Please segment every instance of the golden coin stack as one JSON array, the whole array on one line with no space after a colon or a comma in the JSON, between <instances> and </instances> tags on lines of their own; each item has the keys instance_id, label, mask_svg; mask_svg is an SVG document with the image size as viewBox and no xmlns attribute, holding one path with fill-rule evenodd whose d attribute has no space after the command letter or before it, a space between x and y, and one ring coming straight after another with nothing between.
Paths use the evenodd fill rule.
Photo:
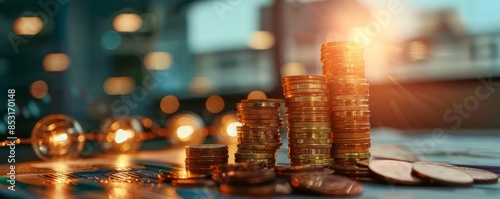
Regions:
<instances>
[{"instance_id":1,"label":"golden coin stack","mask_svg":"<svg viewBox=\"0 0 500 199\"><path fill-rule=\"evenodd\" d=\"M203 144L199 145L193 145L185 147L186 155L185 163L186 167L186 170L192 172L192 173L209 174L212 172L211 165L222 164L226 164L228 161L228 149L227 145L217 144Z\"/></svg>"},{"instance_id":2,"label":"golden coin stack","mask_svg":"<svg viewBox=\"0 0 500 199\"><path fill-rule=\"evenodd\" d=\"M288 128L288 154L291 165L323 165L330 164L334 161L331 156L332 139L330 117L330 112L328 100L328 92L326 82L324 76L303 75L299 76L287 76L282 79L282 85L284 90L287 122Z\"/></svg>"},{"instance_id":3,"label":"golden coin stack","mask_svg":"<svg viewBox=\"0 0 500 199\"><path fill-rule=\"evenodd\" d=\"M276 162L276 153L282 144L280 134L280 127L283 126L283 122L280 116L280 104L283 100L267 99L248 99L236 104L237 108L237 115L242 126L237 127L238 149L235 155L235 162L263 162L270 167L274 167Z\"/></svg>"},{"instance_id":4,"label":"golden coin stack","mask_svg":"<svg viewBox=\"0 0 500 199\"><path fill-rule=\"evenodd\" d=\"M322 70L326 80L329 93L329 98L331 114L331 124L333 135L332 156L335 160L335 164L356 164L357 161L369 159L370 155L369 151L370 145L370 124L369 120L370 114L368 102L369 102L369 86L366 82L365 75L365 68L363 55L364 51L364 44L355 42L328 42L321 45L321 61L323 64Z\"/></svg>"}]
</instances>

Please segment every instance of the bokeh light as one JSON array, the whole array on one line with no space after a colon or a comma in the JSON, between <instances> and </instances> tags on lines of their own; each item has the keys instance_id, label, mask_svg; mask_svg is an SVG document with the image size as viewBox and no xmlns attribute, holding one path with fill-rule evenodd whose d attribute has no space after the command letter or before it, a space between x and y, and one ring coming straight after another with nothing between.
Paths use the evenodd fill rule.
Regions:
<instances>
[{"instance_id":1,"label":"bokeh light","mask_svg":"<svg viewBox=\"0 0 500 199\"><path fill-rule=\"evenodd\" d=\"M128 77L111 77L107 79L106 79L104 83L103 88L106 94L111 95L122 95L129 94L133 89L135 85L134 81L132 78Z\"/></svg>"},{"instance_id":2,"label":"bokeh light","mask_svg":"<svg viewBox=\"0 0 500 199\"><path fill-rule=\"evenodd\" d=\"M16 19L13 24L13 32L18 35L35 35L39 33L42 29L43 28L43 24L42 20L38 17L27 17L23 16Z\"/></svg>"},{"instance_id":3,"label":"bokeh light","mask_svg":"<svg viewBox=\"0 0 500 199\"><path fill-rule=\"evenodd\" d=\"M306 75L307 73L307 71L304 65L300 63L296 62L290 62L284 64L281 69L281 73L282 77L289 76L302 75Z\"/></svg>"},{"instance_id":4,"label":"bokeh light","mask_svg":"<svg viewBox=\"0 0 500 199\"><path fill-rule=\"evenodd\" d=\"M215 118L212 123L213 130L213 134L216 139L219 143L233 143L237 141L237 127L242 125L238 120L238 119L237 115L233 112L228 112L230 113L225 113Z\"/></svg>"},{"instance_id":5,"label":"bokeh light","mask_svg":"<svg viewBox=\"0 0 500 199\"><path fill-rule=\"evenodd\" d=\"M124 117L120 118L109 118L104 120L100 128L101 132L101 139L98 141L103 151L113 153L119 153L136 151L142 144L141 134L143 133L142 125L136 118L130 117Z\"/></svg>"},{"instance_id":6,"label":"bokeh light","mask_svg":"<svg viewBox=\"0 0 500 199\"><path fill-rule=\"evenodd\" d=\"M163 97L160 103L160 107L163 112L169 114L175 113L179 108L180 104L178 98L172 95L168 95L164 97Z\"/></svg>"},{"instance_id":7,"label":"bokeh light","mask_svg":"<svg viewBox=\"0 0 500 199\"><path fill-rule=\"evenodd\" d=\"M70 59L68 55L63 53L51 53L53 54L48 54L44 57L43 62L43 66L46 71L51 72L60 72L65 71L68 67L70 63Z\"/></svg>"},{"instance_id":8,"label":"bokeh light","mask_svg":"<svg viewBox=\"0 0 500 199\"><path fill-rule=\"evenodd\" d=\"M143 21L142 17L137 14L133 13L123 13L116 16L113 21L113 27L115 31L120 32L135 32L139 30L142 26L143 25Z\"/></svg>"},{"instance_id":9,"label":"bokeh light","mask_svg":"<svg viewBox=\"0 0 500 199\"><path fill-rule=\"evenodd\" d=\"M37 80L39 81L36 81L31 84L29 89L30 95L34 97L34 98L41 99L45 97L47 95L48 91L48 86L46 82L41 80Z\"/></svg>"},{"instance_id":10,"label":"bokeh light","mask_svg":"<svg viewBox=\"0 0 500 199\"><path fill-rule=\"evenodd\" d=\"M103 47L104 48L108 50L114 50L118 48L121 44L122 42L122 38L119 33L118 33L115 31L108 31L104 33L101 38L101 43Z\"/></svg>"},{"instance_id":11,"label":"bokeh light","mask_svg":"<svg viewBox=\"0 0 500 199\"><path fill-rule=\"evenodd\" d=\"M267 99L267 95L262 91L258 90L253 90L255 91L251 91L247 96L247 99Z\"/></svg>"},{"instance_id":12,"label":"bokeh light","mask_svg":"<svg viewBox=\"0 0 500 199\"><path fill-rule=\"evenodd\" d=\"M196 94L201 95L209 93L213 89L213 85L212 80L206 77L193 77L190 82L189 84L189 88L192 93Z\"/></svg>"},{"instance_id":13,"label":"bokeh light","mask_svg":"<svg viewBox=\"0 0 500 199\"><path fill-rule=\"evenodd\" d=\"M206 108L209 112L213 113L217 113L221 112L224 108L225 107L225 103L223 99L223 98L218 95L213 95L208 98L207 97L206 104Z\"/></svg>"},{"instance_id":14,"label":"bokeh light","mask_svg":"<svg viewBox=\"0 0 500 199\"><path fill-rule=\"evenodd\" d=\"M252 49L257 50L265 50L270 48L274 45L275 41L273 34L267 31L256 31L251 34L247 42L248 46Z\"/></svg>"},{"instance_id":15,"label":"bokeh light","mask_svg":"<svg viewBox=\"0 0 500 199\"><path fill-rule=\"evenodd\" d=\"M204 128L204 123L202 118L198 115L194 113L189 112L187 113L180 113L174 116L168 121L166 125L169 130L169 136L167 136L170 142L175 145L190 145L199 144L203 143L206 135L203 134Z\"/></svg>"},{"instance_id":16,"label":"bokeh light","mask_svg":"<svg viewBox=\"0 0 500 199\"><path fill-rule=\"evenodd\" d=\"M145 56L144 61L144 65L146 69L151 70L165 70L169 68L172 64L173 60L171 54L170 54L166 52L150 52Z\"/></svg>"}]
</instances>

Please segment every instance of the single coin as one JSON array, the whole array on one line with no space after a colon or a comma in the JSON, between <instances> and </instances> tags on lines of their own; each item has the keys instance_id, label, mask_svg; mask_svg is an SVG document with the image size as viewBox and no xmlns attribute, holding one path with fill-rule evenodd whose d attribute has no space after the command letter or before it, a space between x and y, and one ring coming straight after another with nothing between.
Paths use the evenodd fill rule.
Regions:
<instances>
[{"instance_id":1,"label":"single coin","mask_svg":"<svg viewBox=\"0 0 500 199\"><path fill-rule=\"evenodd\" d=\"M324 76L310 75L299 75L295 76L286 76L282 78L282 81L287 82L287 81L302 80L324 80Z\"/></svg>"},{"instance_id":2,"label":"single coin","mask_svg":"<svg viewBox=\"0 0 500 199\"><path fill-rule=\"evenodd\" d=\"M327 88L326 84L315 84L305 83L301 83L299 84L291 84L283 85L284 90L294 90L311 89L325 89Z\"/></svg>"},{"instance_id":3,"label":"single coin","mask_svg":"<svg viewBox=\"0 0 500 199\"><path fill-rule=\"evenodd\" d=\"M425 183L423 180L413 175L412 174L412 163L390 160L376 160L369 163L369 169L380 179L399 184L412 185L417 185Z\"/></svg>"},{"instance_id":4,"label":"single coin","mask_svg":"<svg viewBox=\"0 0 500 199\"><path fill-rule=\"evenodd\" d=\"M297 127L327 127L327 128L331 126L331 123L329 122L296 122L294 123L288 124L288 127L292 127L290 128Z\"/></svg>"},{"instance_id":5,"label":"single coin","mask_svg":"<svg viewBox=\"0 0 500 199\"><path fill-rule=\"evenodd\" d=\"M334 173L338 175L353 177L370 177L373 175L370 172L366 171L348 171L336 170Z\"/></svg>"},{"instance_id":6,"label":"single coin","mask_svg":"<svg viewBox=\"0 0 500 199\"><path fill-rule=\"evenodd\" d=\"M296 158L298 159L292 158L290 158L290 162L293 163L303 163L307 164L318 163L327 165L332 163L334 162L333 158L326 159L328 158L322 159L304 159Z\"/></svg>"},{"instance_id":7,"label":"single coin","mask_svg":"<svg viewBox=\"0 0 500 199\"><path fill-rule=\"evenodd\" d=\"M318 149L305 149L289 148L288 151L288 153L295 154L331 154L331 150L330 148Z\"/></svg>"},{"instance_id":8,"label":"single coin","mask_svg":"<svg viewBox=\"0 0 500 199\"><path fill-rule=\"evenodd\" d=\"M238 153L238 152L234 154L235 156L235 158L247 158L251 159L256 158L256 159L263 158L276 158L276 154L274 153Z\"/></svg>"},{"instance_id":9,"label":"single coin","mask_svg":"<svg viewBox=\"0 0 500 199\"><path fill-rule=\"evenodd\" d=\"M322 101L320 102L316 101L310 102L312 101L305 101L299 102L287 101L285 105L289 110L294 109L304 108L309 107L315 107L329 110L329 109L330 103L329 105L328 101Z\"/></svg>"},{"instance_id":10,"label":"single coin","mask_svg":"<svg viewBox=\"0 0 500 199\"><path fill-rule=\"evenodd\" d=\"M332 105L340 106L349 105L367 105L369 104L369 100L331 100L330 103Z\"/></svg>"},{"instance_id":11,"label":"single coin","mask_svg":"<svg viewBox=\"0 0 500 199\"><path fill-rule=\"evenodd\" d=\"M332 144L299 144L289 143L288 146L295 149L296 147L296 149L301 148L316 149L327 148L331 148L332 146Z\"/></svg>"},{"instance_id":12,"label":"single coin","mask_svg":"<svg viewBox=\"0 0 500 199\"><path fill-rule=\"evenodd\" d=\"M332 165L328 165L328 168L332 169L336 171L340 170L341 171L355 171L359 172L362 171L367 172L370 170L366 167L362 167L354 165L346 165L334 164L330 164Z\"/></svg>"},{"instance_id":13,"label":"single coin","mask_svg":"<svg viewBox=\"0 0 500 199\"><path fill-rule=\"evenodd\" d=\"M332 139L333 137L331 133L330 132L327 132L323 133L288 133L287 135L288 139Z\"/></svg>"},{"instance_id":14,"label":"single coin","mask_svg":"<svg viewBox=\"0 0 500 199\"><path fill-rule=\"evenodd\" d=\"M362 133L333 133L333 138L336 139L357 139L370 138L370 132L364 132Z\"/></svg>"},{"instance_id":15,"label":"single coin","mask_svg":"<svg viewBox=\"0 0 500 199\"><path fill-rule=\"evenodd\" d=\"M330 144L332 143L332 139L326 138L316 138L302 139L294 138L296 139L292 139L288 140L288 143L299 144Z\"/></svg>"},{"instance_id":16,"label":"single coin","mask_svg":"<svg viewBox=\"0 0 500 199\"><path fill-rule=\"evenodd\" d=\"M369 167L369 164L373 161L369 159L365 159L367 160L363 160L357 161L357 165L363 167Z\"/></svg>"},{"instance_id":17,"label":"single coin","mask_svg":"<svg viewBox=\"0 0 500 199\"><path fill-rule=\"evenodd\" d=\"M288 98L286 99L286 103L292 102L325 102L327 103L328 101L328 97L326 96L300 96L298 97L294 97Z\"/></svg>"},{"instance_id":18,"label":"single coin","mask_svg":"<svg viewBox=\"0 0 500 199\"><path fill-rule=\"evenodd\" d=\"M333 149L332 147L332 154L337 154L354 153L368 153L370 152L370 148L364 148L348 149Z\"/></svg>"},{"instance_id":19,"label":"single coin","mask_svg":"<svg viewBox=\"0 0 500 199\"><path fill-rule=\"evenodd\" d=\"M194 145L186 146L185 149L188 150L192 151L211 150L227 150L228 148L228 146L227 145L217 144L202 144L198 145Z\"/></svg>"},{"instance_id":20,"label":"single coin","mask_svg":"<svg viewBox=\"0 0 500 199\"><path fill-rule=\"evenodd\" d=\"M365 138L361 139L334 139L333 142L335 144L359 144L370 143L370 139L368 138Z\"/></svg>"},{"instance_id":21,"label":"single coin","mask_svg":"<svg viewBox=\"0 0 500 199\"><path fill-rule=\"evenodd\" d=\"M345 111L333 112L332 110L331 114L332 118L338 117L341 116L370 116L370 111Z\"/></svg>"},{"instance_id":22,"label":"single coin","mask_svg":"<svg viewBox=\"0 0 500 199\"><path fill-rule=\"evenodd\" d=\"M474 179L474 183L482 184L497 183L499 178L498 175L492 172L480 169L475 168L463 167L459 167L455 166L451 168L461 171L469 175Z\"/></svg>"},{"instance_id":23,"label":"single coin","mask_svg":"<svg viewBox=\"0 0 500 199\"><path fill-rule=\"evenodd\" d=\"M345 178L340 176L334 175L326 175L323 173L299 173L291 177L291 184L293 188L302 191L310 193L325 195L336 196L351 196L360 195L363 191L363 186L356 181Z\"/></svg>"},{"instance_id":24,"label":"single coin","mask_svg":"<svg viewBox=\"0 0 500 199\"><path fill-rule=\"evenodd\" d=\"M432 163L426 162L414 162L412 168L415 173L420 177L431 180L433 182L446 185L463 186L467 186L472 184L474 180L470 175L461 171L449 167L438 165Z\"/></svg>"},{"instance_id":25,"label":"single coin","mask_svg":"<svg viewBox=\"0 0 500 199\"><path fill-rule=\"evenodd\" d=\"M258 197L266 197L280 195L287 195L292 193L292 188L289 183L283 179L278 179L277 181L269 183L249 186L245 185L241 185L221 184L219 187L221 193L227 195L249 196Z\"/></svg>"},{"instance_id":26,"label":"single coin","mask_svg":"<svg viewBox=\"0 0 500 199\"><path fill-rule=\"evenodd\" d=\"M172 186L177 187L205 187L216 186L216 184L213 180L203 179L175 179L171 181Z\"/></svg>"},{"instance_id":27,"label":"single coin","mask_svg":"<svg viewBox=\"0 0 500 199\"><path fill-rule=\"evenodd\" d=\"M355 144L337 143L333 143L332 146L333 149L365 149L370 148L371 144L372 143L365 143Z\"/></svg>"},{"instance_id":28,"label":"single coin","mask_svg":"<svg viewBox=\"0 0 500 199\"><path fill-rule=\"evenodd\" d=\"M294 159L331 159L331 154L288 154L288 157Z\"/></svg>"},{"instance_id":29,"label":"single coin","mask_svg":"<svg viewBox=\"0 0 500 199\"><path fill-rule=\"evenodd\" d=\"M351 159L361 159L368 158L370 157L370 153L344 153L342 154L332 154L333 159L334 158Z\"/></svg>"},{"instance_id":30,"label":"single coin","mask_svg":"<svg viewBox=\"0 0 500 199\"><path fill-rule=\"evenodd\" d=\"M170 171L168 172L160 172L160 175L159 173L158 177L160 181L165 181L169 182L175 179L200 179L205 178L209 175L203 174L199 174L188 171Z\"/></svg>"},{"instance_id":31,"label":"single coin","mask_svg":"<svg viewBox=\"0 0 500 199\"><path fill-rule=\"evenodd\" d=\"M326 64L345 63L356 63L363 64L365 61L365 59L361 58L338 58L336 59L327 59L323 60L323 63Z\"/></svg>"}]
</instances>

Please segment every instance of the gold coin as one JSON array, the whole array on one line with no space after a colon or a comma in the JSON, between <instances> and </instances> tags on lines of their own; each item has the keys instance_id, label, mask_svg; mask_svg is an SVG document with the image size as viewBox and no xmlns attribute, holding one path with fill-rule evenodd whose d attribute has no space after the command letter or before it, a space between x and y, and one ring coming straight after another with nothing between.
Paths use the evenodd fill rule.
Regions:
<instances>
[{"instance_id":1,"label":"gold coin","mask_svg":"<svg viewBox=\"0 0 500 199\"><path fill-rule=\"evenodd\" d=\"M331 154L288 154L288 157L294 159L303 159L307 160L316 159L330 159L332 158Z\"/></svg>"},{"instance_id":2,"label":"gold coin","mask_svg":"<svg viewBox=\"0 0 500 199\"><path fill-rule=\"evenodd\" d=\"M349 106L331 106L330 109L332 111L338 112L339 111L368 111L370 110L368 105L351 105Z\"/></svg>"},{"instance_id":3,"label":"gold coin","mask_svg":"<svg viewBox=\"0 0 500 199\"><path fill-rule=\"evenodd\" d=\"M289 109L292 109L306 107L315 107L319 108L322 107L329 110L330 103L329 105L329 103L325 101L326 102L286 102L285 106Z\"/></svg>"},{"instance_id":4,"label":"gold coin","mask_svg":"<svg viewBox=\"0 0 500 199\"><path fill-rule=\"evenodd\" d=\"M254 119L261 120L259 119L270 120L277 120L281 118L280 115L273 115L269 114L265 115L261 114L263 115L239 115L237 116L241 119L250 120L248 119L252 120Z\"/></svg>"},{"instance_id":5,"label":"gold coin","mask_svg":"<svg viewBox=\"0 0 500 199\"><path fill-rule=\"evenodd\" d=\"M331 153L334 154L351 153L368 153L370 152L370 148L358 148L354 149L331 149Z\"/></svg>"},{"instance_id":6,"label":"gold coin","mask_svg":"<svg viewBox=\"0 0 500 199\"><path fill-rule=\"evenodd\" d=\"M332 144L300 144L290 143L287 145L291 148L295 148L293 149L298 148L296 149L301 148L315 149L326 148L331 148L332 146Z\"/></svg>"},{"instance_id":7,"label":"gold coin","mask_svg":"<svg viewBox=\"0 0 500 199\"><path fill-rule=\"evenodd\" d=\"M330 103L332 106L336 106L353 105L367 105L369 104L369 100L365 99L362 99L358 100L331 100Z\"/></svg>"},{"instance_id":8,"label":"gold coin","mask_svg":"<svg viewBox=\"0 0 500 199\"><path fill-rule=\"evenodd\" d=\"M364 49L365 44L360 42L350 41L335 41L333 42L326 42L321 45L321 51L326 50L331 48L338 49L338 48L343 49Z\"/></svg>"},{"instance_id":9,"label":"gold coin","mask_svg":"<svg viewBox=\"0 0 500 199\"><path fill-rule=\"evenodd\" d=\"M287 111L286 116L287 119L296 119L313 118L315 117L320 118L330 118L330 114L327 112L319 113L315 113L313 114L309 113L291 112Z\"/></svg>"},{"instance_id":10,"label":"gold coin","mask_svg":"<svg viewBox=\"0 0 500 199\"><path fill-rule=\"evenodd\" d=\"M349 159L359 159L368 158L370 157L370 153L344 153L342 154L332 154L332 157L336 158Z\"/></svg>"},{"instance_id":11,"label":"gold coin","mask_svg":"<svg viewBox=\"0 0 500 199\"><path fill-rule=\"evenodd\" d=\"M326 96L300 96L298 97L294 97L288 98L286 99L286 103L291 102L328 102L328 97Z\"/></svg>"},{"instance_id":12,"label":"gold coin","mask_svg":"<svg viewBox=\"0 0 500 199\"><path fill-rule=\"evenodd\" d=\"M284 90L288 91L289 90L294 90L311 89L323 89L323 90L327 89L327 88L326 84L322 84L308 83L300 83L298 84L291 84L283 85ZM324 81L324 78L323 79Z\"/></svg>"},{"instance_id":13,"label":"gold coin","mask_svg":"<svg viewBox=\"0 0 500 199\"><path fill-rule=\"evenodd\" d=\"M334 139L333 142L335 144L361 144L370 143L370 138L363 138L361 139Z\"/></svg>"},{"instance_id":14,"label":"gold coin","mask_svg":"<svg viewBox=\"0 0 500 199\"><path fill-rule=\"evenodd\" d=\"M331 112L332 119L333 118L334 118L338 116L370 116L370 111L341 111L337 112Z\"/></svg>"},{"instance_id":15,"label":"gold coin","mask_svg":"<svg viewBox=\"0 0 500 199\"><path fill-rule=\"evenodd\" d=\"M275 127L256 127L242 126L238 126L236 127L237 131L247 132L259 132L263 131L270 132L274 132L279 131L279 128Z\"/></svg>"},{"instance_id":16,"label":"gold coin","mask_svg":"<svg viewBox=\"0 0 500 199\"><path fill-rule=\"evenodd\" d=\"M350 57L346 57L342 56L342 57L333 58L325 59L322 60L322 64L327 65L333 65L337 63L349 63L358 64L362 65L365 64L365 59L363 58L356 57L352 58Z\"/></svg>"},{"instance_id":17,"label":"gold coin","mask_svg":"<svg viewBox=\"0 0 500 199\"><path fill-rule=\"evenodd\" d=\"M371 145L369 142L367 143L354 144L348 143L333 143L332 146L333 150L342 149L354 149L352 150L361 149L369 149Z\"/></svg>"},{"instance_id":18,"label":"gold coin","mask_svg":"<svg viewBox=\"0 0 500 199\"><path fill-rule=\"evenodd\" d=\"M293 123L289 123L288 126L288 127L292 128L297 127L312 127L316 128L321 127L331 127L331 123L329 122L297 122Z\"/></svg>"},{"instance_id":19,"label":"gold coin","mask_svg":"<svg viewBox=\"0 0 500 199\"><path fill-rule=\"evenodd\" d=\"M327 128L314 128L316 129L308 128L292 128L288 129L287 133L293 133L293 134L297 133L301 134L305 133L309 134L322 133L331 133L332 131L333 130L329 127L325 127Z\"/></svg>"},{"instance_id":20,"label":"gold coin","mask_svg":"<svg viewBox=\"0 0 500 199\"><path fill-rule=\"evenodd\" d=\"M291 154L331 154L331 148L312 149L297 148L288 148L288 153Z\"/></svg>"},{"instance_id":21,"label":"gold coin","mask_svg":"<svg viewBox=\"0 0 500 199\"><path fill-rule=\"evenodd\" d=\"M333 133L333 138L336 139L355 139L366 138L370 138L370 132L366 132L362 133Z\"/></svg>"},{"instance_id":22,"label":"gold coin","mask_svg":"<svg viewBox=\"0 0 500 199\"><path fill-rule=\"evenodd\" d=\"M366 83L366 79L362 78L351 79L345 78L332 78L326 77L327 85L334 84L361 84Z\"/></svg>"},{"instance_id":23,"label":"gold coin","mask_svg":"<svg viewBox=\"0 0 500 199\"><path fill-rule=\"evenodd\" d=\"M302 107L286 107L286 111L289 112L327 112L329 111L329 107L315 107L306 106Z\"/></svg>"},{"instance_id":24,"label":"gold coin","mask_svg":"<svg viewBox=\"0 0 500 199\"><path fill-rule=\"evenodd\" d=\"M333 137L331 133L316 134L308 133L310 134L305 133L301 134L295 133L288 133L287 136L289 140L292 139L332 139Z\"/></svg>"},{"instance_id":25,"label":"gold coin","mask_svg":"<svg viewBox=\"0 0 500 199\"><path fill-rule=\"evenodd\" d=\"M332 143L332 139L330 138L312 138L300 139L296 138L298 139L290 139L289 138L288 143L297 144L330 144Z\"/></svg>"},{"instance_id":26,"label":"gold coin","mask_svg":"<svg viewBox=\"0 0 500 199\"><path fill-rule=\"evenodd\" d=\"M238 153L238 152L234 154L235 156L235 158L242 159L259 159L272 158L276 158L276 153Z\"/></svg>"},{"instance_id":27,"label":"gold coin","mask_svg":"<svg viewBox=\"0 0 500 199\"><path fill-rule=\"evenodd\" d=\"M324 80L324 78L323 76L311 75L299 75L295 76L286 76L282 78L282 80L283 82L299 80Z\"/></svg>"},{"instance_id":28,"label":"gold coin","mask_svg":"<svg viewBox=\"0 0 500 199\"><path fill-rule=\"evenodd\" d=\"M293 163L320 163L324 164L329 163L333 163L334 161L334 159L333 158L317 159L298 159L290 158L290 162Z\"/></svg>"},{"instance_id":29,"label":"gold coin","mask_svg":"<svg viewBox=\"0 0 500 199\"><path fill-rule=\"evenodd\" d=\"M263 102L265 101L260 102L256 101L257 102L250 102L240 103L236 103L236 107L239 108L255 108L270 107L274 108L276 107L280 107L280 103L274 102Z\"/></svg>"}]
</instances>

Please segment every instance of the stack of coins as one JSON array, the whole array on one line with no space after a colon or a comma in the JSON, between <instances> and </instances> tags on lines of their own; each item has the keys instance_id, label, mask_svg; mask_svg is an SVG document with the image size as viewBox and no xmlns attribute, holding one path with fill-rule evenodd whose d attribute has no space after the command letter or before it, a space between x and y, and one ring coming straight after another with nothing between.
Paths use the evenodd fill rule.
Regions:
<instances>
[{"instance_id":1,"label":"stack of coins","mask_svg":"<svg viewBox=\"0 0 500 199\"><path fill-rule=\"evenodd\" d=\"M283 122L280 116L280 106L281 100L267 99L262 99L256 100L248 99L236 104L237 108L237 115L242 126L237 127L238 149L235 155L235 162L263 162L268 166L273 168L276 163L276 152L282 145L280 133L280 127L283 126Z\"/></svg>"},{"instance_id":2,"label":"stack of coins","mask_svg":"<svg viewBox=\"0 0 500 199\"><path fill-rule=\"evenodd\" d=\"M290 162L291 166L308 164L313 165L325 165L330 164L334 161L331 156L332 140L330 117L330 112L328 100L328 91L324 76L302 75L300 76L287 76L282 79L282 85L284 90L287 122L288 128L288 146Z\"/></svg>"},{"instance_id":3,"label":"stack of coins","mask_svg":"<svg viewBox=\"0 0 500 199\"><path fill-rule=\"evenodd\" d=\"M211 165L220 164L226 164L228 161L228 149L227 145L215 144L203 144L199 145L185 146L186 154L185 164L186 166L186 170L193 173L206 174L211 174L212 171L210 167Z\"/></svg>"},{"instance_id":4,"label":"stack of coins","mask_svg":"<svg viewBox=\"0 0 500 199\"><path fill-rule=\"evenodd\" d=\"M326 80L329 93L329 98L331 114L331 124L333 135L332 156L335 160L335 164L354 165L359 161L363 160L367 160L370 156L369 150L370 146L370 123L369 121L370 113L368 104L369 100L369 85L366 83L364 70L365 70L363 55L364 51L364 44L355 42L331 42L325 43L321 46L321 61L323 64L322 70Z\"/></svg>"}]
</instances>

